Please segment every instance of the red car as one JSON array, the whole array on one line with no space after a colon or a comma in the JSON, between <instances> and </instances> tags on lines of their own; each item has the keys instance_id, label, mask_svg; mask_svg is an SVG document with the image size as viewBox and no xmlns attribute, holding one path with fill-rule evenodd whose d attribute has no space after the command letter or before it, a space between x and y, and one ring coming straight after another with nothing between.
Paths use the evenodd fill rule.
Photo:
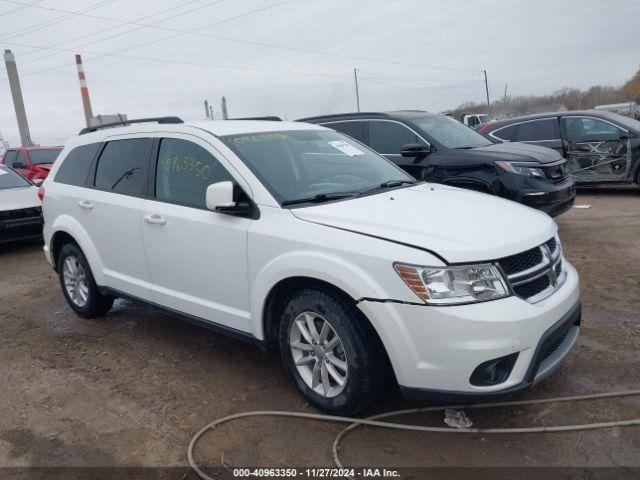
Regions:
<instances>
[{"instance_id":1,"label":"red car","mask_svg":"<svg viewBox=\"0 0 640 480\"><path fill-rule=\"evenodd\" d=\"M54 162L63 148L60 146L47 147L43 146L30 146L28 147L17 147L7 149L0 162L12 168L36 185L40 185L47 176Z\"/></svg>"}]
</instances>

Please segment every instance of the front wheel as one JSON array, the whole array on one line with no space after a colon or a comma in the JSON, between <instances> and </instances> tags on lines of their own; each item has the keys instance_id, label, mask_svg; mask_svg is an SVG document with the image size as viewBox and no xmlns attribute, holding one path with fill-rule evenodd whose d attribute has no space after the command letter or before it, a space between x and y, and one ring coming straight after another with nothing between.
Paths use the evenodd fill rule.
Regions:
<instances>
[{"instance_id":1,"label":"front wheel","mask_svg":"<svg viewBox=\"0 0 640 480\"><path fill-rule=\"evenodd\" d=\"M113 297L103 295L99 292L86 258L78 246L71 242L63 246L58 256L57 268L63 293L71 308L79 315L86 318L91 318L102 315L110 309L114 301Z\"/></svg>"},{"instance_id":2,"label":"front wheel","mask_svg":"<svg viewBox=\"0 0 640 480\"><path fill-rule=\"evenodd\" d=\"M350 302L328 290L320 289L306 289L291 295L284 310L282 327L280 331L280 349L284 363L299 388L310 402L319 408L334 414L353 414L365 408L381 389L385 378L385 362L381 359L386 357L369 326Z\"/></svg>"}]
</instances>

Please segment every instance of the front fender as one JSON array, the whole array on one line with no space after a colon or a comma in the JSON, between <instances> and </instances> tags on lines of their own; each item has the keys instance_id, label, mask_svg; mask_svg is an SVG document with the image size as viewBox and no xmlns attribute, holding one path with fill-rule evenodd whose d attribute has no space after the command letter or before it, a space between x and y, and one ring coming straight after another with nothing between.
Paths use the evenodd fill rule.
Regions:
<instances>
[{"instance_id":1,"label":"front fender","mask_svg":"<svg viewBox=\"0 0 640 480\"><path fill-rule=\"evenodd\" d=\"M45 239L46 244L45 249L51 249L53 240L58 232L65 232L73 238L79 246L84 254L91 269L94 279L98 285L104 285L103 266L103 261L90 237L82 224L70 215L59 215L48 229L48 234ZM53 259L52 255L51 251L51 258Z\"/></svg>"},{"instance_id":2,"label":"front fender","mask_svg":"<svg viewBox=\"0 0 640 480\"><path fill-rule=\"evenodd\" d=\"M329 283L342 290L356 300L363 298L386 298L385 291L377 281L360 266L339 256L323 252L299 250L285 253L274 258L262 267L253 278L250 289L250 297L254 334L258 339L264 339L263 315L265 304L270 292L276 284L285 279L295 277L309 277Z\"/></svg>"}]
</instances>

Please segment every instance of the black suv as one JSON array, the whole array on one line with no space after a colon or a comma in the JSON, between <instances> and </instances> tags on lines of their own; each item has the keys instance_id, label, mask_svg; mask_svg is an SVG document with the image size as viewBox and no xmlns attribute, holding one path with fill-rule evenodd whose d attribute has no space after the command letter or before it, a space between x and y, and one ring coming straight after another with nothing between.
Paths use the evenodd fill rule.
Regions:
<instances>
[{"instance_id":1,"label":"black suv","mask_svg":"<svg viewBox=\"0 0 640 480\"><path fill-rule=\"evenodd\" d=\"M484 124L479 130L484 134L501 141L518 141L541 145L554 149L567 158L572 176L578 185L587 185L621 183L636 183L640 186L640 121L607 111L587 110L585 111L570 111L515 117Z\"/></svg>"},{"instance_id":2,"label":"black suv","mask_svg":"<svg viewBox=\"0 0 640 480\"><path fill-rule=\"evenodd\" d=\"M397 111L382 113L350 113L304 118L297 121L319 124L342 132L365 144L394 162L416 178L427 181L441 183L488 193L516 201L545 212L552 216L560 215L572 206L575 196L575 187L567 169L566 160L553 149L528 144L495 142L448 116L420 111Z\"/></svg>"}]
</instances>

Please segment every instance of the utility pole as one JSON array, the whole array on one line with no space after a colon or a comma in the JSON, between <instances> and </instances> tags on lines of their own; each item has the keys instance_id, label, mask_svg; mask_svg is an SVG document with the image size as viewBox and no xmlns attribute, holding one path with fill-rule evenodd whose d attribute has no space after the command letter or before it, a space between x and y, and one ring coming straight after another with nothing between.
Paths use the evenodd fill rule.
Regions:
<instances>
[{"instance_id":1,"label":"utility pole","mask_svg":"<svg viewBox=\"0 0 640 480\"><path fill-rule=\"evenodd\" d=\"M212 121L214 119L213 108L212 104L210 104L209 107L209 117Z\"/></svg>"},{"instance_id":2,"label":"utility pole","mask_svg":"<svg viewBox=\"0 0 640 480\"><path fill-rule=\"evenodd\" d=\"M205 99L204 101L205 115L208 120L209 118L209 107L208 100Z\"/></svg>"},{"instance_id":3,"label":"utility pole","mask_svg":"<svg viewBox=\"0 0 640 480\"><path fill-rule=\"evenodd\" d=\"M358 87L357 69L355 67L353 70L354 74L355 88L356 98L357 108L357 112L360 112L359 90Z\"/></svg>"},{"instance_id":4,"label":"utility pole","mask_svg":"<svg viewBox=\"0 0 640 480\"><path fill-rule=\"evenodd\" d=\"M487 72L486 70L483 70L485 83L486 95L488 111L487 113L491 119L491 109L489 93L488 85Z\"/></svg>"},{"instance_id":5,"label":"utility pole","mask_svg":"<svg viewBox=\"0 0 640 480\"><path fill-rule=\"evenodd\" d=\"M508 96L507 98L507 91L508 85L505 85L504 95L503 102L504 103L506 104L507 100Z\"/></svg>"},{"instance_id":6,"label":"utility pole","mask_svg":"<svg viewBox=\"0 0 640 480\"><path fill-rule=\"evenodd\" d=\"M225 120L229 119L228 118L227 107L226 98L223 96L221 100L221 106L222 118Z\"/></svg>"},{"instance_id":7,"label":"utility pole","mask_svg":"<svg viewBox=\"0 0 640 480\"><path fill-rule=\"evenodd\" d=\"M86 123L87 127L91 126L91 119L93 116L92 109L89 96L84 69L81 57L81 55L76 54L75 57L78 72L78 76L80 84L81 95L83 106Z\"/></svg>"},{"instance_id":8,"label":"utility pole","mask_svg":"<svg viewBox=\"0 0 640 480\"><path fill-rule=\"evenodd\" d=\"M28 146L32 145L28 123L22 95L20 83L15 58L11 50L5 50L4 57L7 72L15 110L22 146Z\"/></svg>"}]
</instances>

